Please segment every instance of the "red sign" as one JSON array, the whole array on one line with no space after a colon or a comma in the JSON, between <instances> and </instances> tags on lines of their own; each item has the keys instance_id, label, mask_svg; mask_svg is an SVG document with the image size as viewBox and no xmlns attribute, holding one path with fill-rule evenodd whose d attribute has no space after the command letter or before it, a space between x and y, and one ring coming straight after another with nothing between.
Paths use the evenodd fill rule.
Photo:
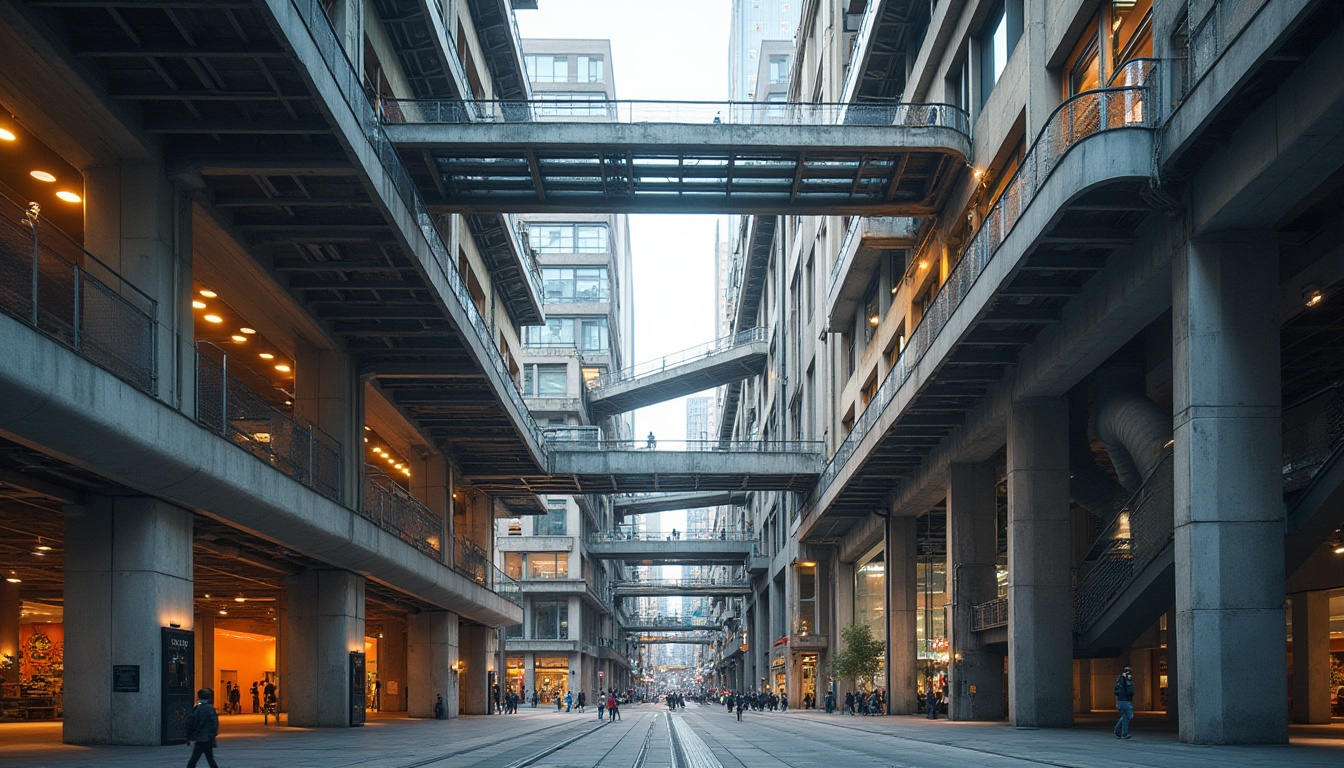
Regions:
<instances>
[{"instance_id":1,"label":"red sign","mask_svg":"<svg viewBox=\"0 0 1344 768\"><path fill-rule=\"evenodd\" d=\"M787 645L789 641L788 636L783 636L772 643L772 647L777 647L783 645Z\"/></svg>"}]
</instances>

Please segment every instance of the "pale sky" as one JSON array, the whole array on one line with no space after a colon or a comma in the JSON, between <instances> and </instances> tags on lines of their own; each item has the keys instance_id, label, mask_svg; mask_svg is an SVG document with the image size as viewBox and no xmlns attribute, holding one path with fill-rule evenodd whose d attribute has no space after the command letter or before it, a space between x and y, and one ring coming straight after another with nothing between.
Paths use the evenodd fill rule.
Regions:
<instances>
[{"instance_id":1,"label":"pale sky","mask_svg":"<svg viewBox=\"0 0 1344 768\"><path fill-rule=\"evenodd\" d=\"M539 0L538 9L515 12L523 38L610 39L613 58L609 65L618 99L719 101L728 99L728 46L731 0ZM714 242L716 217L701 215L631 215L635 337L634 365L714 339ZM653 431L660 441L685 439L685 401L679 399L635 412L635 435L642 437Z\"/></svg>"}]
</instances>

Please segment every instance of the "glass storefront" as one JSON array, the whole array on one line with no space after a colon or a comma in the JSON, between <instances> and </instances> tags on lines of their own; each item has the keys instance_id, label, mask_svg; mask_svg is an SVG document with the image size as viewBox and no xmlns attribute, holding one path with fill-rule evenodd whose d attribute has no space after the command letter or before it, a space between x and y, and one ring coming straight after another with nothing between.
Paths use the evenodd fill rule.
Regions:
<instances>
[{"instance_id":1,"label":"glass storefront","mask_svg":"<svg viewBox=\"0 0 1344 768\"><path fill-rule=\"evenodd\" d=\"M506 659L506 678L505 682L507 690L518 692L523 690L525 670L524 658L521 656L508 656Z\"/></svg>"},{"instance_id":2,"label":"glass storefront","mask_svg":"<svg viewBox=\"0 0 1344 768\"><path fill-rule=\"evenodd\" d=\"M801 654L800 659L800 676L801 680L799 706L801 703L801 697L810 695L815 697L817 693L816 688L816 674L818 659L818 654Z\"/></svg>"},{"instance_id":3,"label":"glass storefront","mask_svg":"<svg viewBox=\"0 0 1344 768\"><path fill-rule=\"evenodd\" d=\"M867 624L875 637L885 641L887 637L886 614L885 555L879 550L867 560L861 561L855 570L854 607L855 624ZM859 681L864 689L883 686L885 679L885 666L871 680Z\"/></svg>"},{"instance_id":4,"label":"glass storefront","mask_svg":"<svg viewBox=\"0 0 1344 768\"><path fill-rule=\"evenodd\" d=\"M919 610L917 621L917 651L919 663L917 686L921 694L933 688L941 693L946 692L949 651L946 627L946 608L948 601L946 582L946 562L940 559L923 559L917 565L917 603Z\"/></svg>"},{"instance_id":5,"label":"glass storefront","mask_svg":"<svg viewBox=\"0 0 1344 768\"><path fill-rule=\"evenodd\" d=\"M543 702L553 702L556 695L563 696L568 689L569 671L569 662L568 657L553 657L537 656L535 660L535 675L537 692Z\"/></svg>"}]
</instances>

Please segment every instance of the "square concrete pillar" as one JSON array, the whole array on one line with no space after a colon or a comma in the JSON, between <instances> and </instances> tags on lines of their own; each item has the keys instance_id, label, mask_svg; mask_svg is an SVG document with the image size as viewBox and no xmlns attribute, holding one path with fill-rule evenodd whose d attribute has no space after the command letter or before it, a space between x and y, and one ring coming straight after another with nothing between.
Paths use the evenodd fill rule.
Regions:
<instances>
[{"instance_id":1,"label":"square concrete pillar","mask_svg":"<svg viewBox=\"0 0 1344 768\"><path fill-rule=\"evenodd\" d=\"M423 610L407 616L407 711L411 717L433 718L435 701L441 696L445 707L445 717L454 718L459 715L459 675L457 670L459 658L458 614L449 611Z\"/></svg>"},{"instance_id":2,"label":"square concrete pillar","mask_svg":"<svg viewBox=\"0 0 1344 768\"><path fill-rule=\"evenodd\" d=\"M1177 652L1179 641L1177 630L1176 613L1174 606L1166 612L1165 655L1167 682L1167 692L1166 711L1169 722L1179 725L1179 679L1177 659Z\"/></svg>"},{"instance_id":3,"label":"square concrete pillar","mask_svg":"<svg viewBox=\"0 0 1344 768\"><path fill-rule=\"evenodd\" d=\"M119 164L94 167L85 171L85 248L155 302L157 393L160 398L194 415L194 386L195 380L192 245L192 202L168 180L162 168L152 164ZM91 273L115 290L121 290L119 283L90 263ZM131 302L148 311L140 296L129 290L122 291Z\"/></svg>"},{"instance_id":4,"label":"square concrete pillar","mask_svg":"<svg viewBox=\"0 0 1344 768\"><path fill-rule=\"evenodd\" d=\"M997 598L997 500L995 468L993 464L955 464L950 466L947 502L947 568L951 592L949 639L951 661L949 679L949 717L954 720L996 720L1005 717L1003 705L1004 692L1003 655L985 649L971 628L973 607Z\"/></svg>"},{"instance_id":5,"label":"square concrete pillar","mask_svg":"<svg viewBox=\"0 0 1344 768\"><path fill-rule=\"evenodd\" d=\"M330 478L326 482L335 482L340 490L340 501L357 507L363 503L364 455L364 387L348 355L341 351L300 344L296 350L295 367L295 414L301 422L310 422L341 445L341 454L338 460L339 478ZM331 468L319 462L314 471L330 472Z\"/></svg>"},{"instance_id":6,"label":"square concrete pillar","mask_svg":"<svg viewBox=\"0 0 1344 768\"><path fill-rule=\"evenodd\" d=\"M909 714L915 711L918 667L918 642L917 623L919 615L917 575L917 542L916 517L891 515L887 520L886 552L885 550L888 636L886 640L886 657L888 714Z\"/></svg>"},{"instance_id":7,"label":"square concrete pillar","mask_svg":"<svg viewBox=\"0 0 1344 768\"><path fill-rule=\"evenodd\" d=\"M163 720L161 629L175 624L189 630L193 621L192 513L147 496L95 498L88 506L66 508L64 619L66 631L63 741L76 744L159 745ZM131 665L139 667L139 692L113 693L112 666Z\"/></svg>"},{"instance_id":8,"label":"square concrete pillar","mask_svg":"<svg viewBox=\"0 0 1344 768\"><path fill-rule=\"evenodd\" d=\"M1091 712L1093 707L1093 700L1092 659L1079 659L1074 662L1075 673L1074 688L1076 714L1086 714Z\"/></svg>"},{"instance_id":9,"label":"square concrete pillar","mask_svg":"<svg viewBox=\"0 0 1344 768\"><path fill-rule=\"evenodd\" d=\"M290 578L287 585L286 638L283 648L286 660L286 677L280 681L285 691L289 725L303 727L349 727L351 711L350 653L364 650L365 624L365 585L363 577L351 572L333 569L312 569Z\"/></svg>"},{"instance_id":10,"label":"square concrete pillar","mask_svg":"<svg viewBox=\"0 0 1344 768\"><path fill-rule=\"evenodd\" d=\"M491 665L491 647L490 640L493 630L483 626L459 621L460 705L462 714L491 714L490 697L489 669ZM571 670L576 669L571 659Z\"/></svg>"},{"instance_id":11,"label":"square concrete pillar","mask_svg":"<svg viewBox=\"0 0 1344 768\"><path fill-rule=\"evenodd\" d=\"M194 617L193 629L195 636L195 684L197 689L207 687L213 690L219 687L216 675L215 650L215 616L208 613L196 613Z\"/></svg>"},{"instance_id":12,"label":"square concrete pillar","mask_svg":"<svg viewBox=\"0 0 1344 768\"><path fill-rule=\"evenodd\" d=\"M841 631L854 623L855 562L843 562L835 559L835 577L833 581L834 605L834 625L830 635L828 654L832 659L840 647ZM852 681L847 681L842 678L819 680L819 690L824 691L819 695L823 697L828 683L834 683L834 689L842 702L844 694L852 689Z\"/></svg>"},{"instance_id":13,"label":"square concrete pillar","mask_svg":"<svg viewBox=\"0 0 1344 768\"><path fill-rule=\"evenodd\" d=\"M1331 722L1330 682L1331 673L1329 592L1323 590L1292 594L1292 659L1293 673L1292 712L1293 722L1303 724L1327 724Z\"/></svg>"},{"instance_id":14,"label":"square concrete pillar","mask_svg":"<svg viewBox=\"0 0 1344 768\"><path fill-rule=\"evenodd\" d=\"M19 631L21 604L18 584L0 580L0 661L4 661L6 656L18 661L20 654ZM17 683L19 679L18 666L16 662L10 670L0 670L0 682L9 683Z\"/></svg>"},{"instance_id":15,"label":"square concrete pillar","mask_svg":"<svg viewBox=\"0 0 1344 768\"><path fill-rule=\"evenodd\" d=\"M1225 241L1195 240L1173 258L1173 363L1176 598L1181 741L1199 744L1282 743L1287 741L1282 480L1281 475L1281 414L1278 303L1266 299L1266 291L1279 283L1276 237L1273 233L1230 233ZM1255 680L1255 695L1247 696L1244 682Z\"/></svg>"},{"instance_id":16,"label":"square concrete pillar","mask_svg":"<svg viewBox=\"0 0 1344 768\"><path fill-rule=\"evenodd\" d=\"M1064 399L1013 402L1007 424L1008 541L1009 583L1009 717L1017 727L1067 727L1073 724L1071 572L1071 530L1068 451L1068 409Z\"/></svg>"}]
</instances>

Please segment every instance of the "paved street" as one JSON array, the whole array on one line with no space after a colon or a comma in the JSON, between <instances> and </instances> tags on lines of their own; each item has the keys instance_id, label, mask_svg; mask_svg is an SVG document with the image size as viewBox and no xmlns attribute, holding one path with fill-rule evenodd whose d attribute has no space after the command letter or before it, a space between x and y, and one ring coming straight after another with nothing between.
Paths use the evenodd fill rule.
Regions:
<instances>
[{"instance_id":1,"label":"paved street","mask_svg":"<svg viewBox=\"0 0 1344 768\"><path fill-rule=\"evenodd\" d=\"M598 723L595 712L563 714L548 708L522 710L516 717L467 717L445 722L374 717L363 729L323 730L265 727L251 715L224 718L217 757L222 768L341 768L348 765L374 768L590 768L606 766L641 768L722 768L894 766L929 768L1053 766L1057 767L1184 768L1227 766L1336 767L1344 763L1344 725L1295 731L1292 745L1276 747L1194 747L1180 744L1159 716L1139 716L1133 741L1115 741L1104 716L1091 717L1069 730L1017 730L1004 725L931 722L919 717L862 718L811 712L747 713L740 723L722 708L693 705L672 714L663 706L627 706L619 723ZM60 723L0 725L0 764L7 768L99 766L153 768L184 765L189 752L186 747L76 747L59 744Z\"/></svg>"}]
</instances>

